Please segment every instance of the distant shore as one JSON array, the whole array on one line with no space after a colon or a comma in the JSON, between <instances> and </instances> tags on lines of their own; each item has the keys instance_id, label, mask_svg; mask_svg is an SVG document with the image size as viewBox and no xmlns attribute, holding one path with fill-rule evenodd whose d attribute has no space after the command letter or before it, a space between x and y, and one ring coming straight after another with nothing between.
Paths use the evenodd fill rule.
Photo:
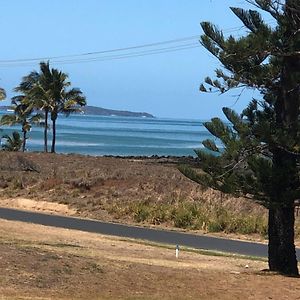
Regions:
<instances>
[{"instance_id":1,"label":"distant shore","mask_svg":"<svg viewBox=\"0 0 300 300\"><path fill-rule=\"evenodd\" d=\"M159 163L177 163L175 164L182 163L189 163L193 164L197 162L198 158L197 157L189 156L180 156L166 155L168 156L162 155L163 156L157 155L144 156L136 155L138 156L131 155L127 156L117 155L104 155L98 157L104 157L120 159L141 160L154 160Z\"/></svg>"},{"instance_id":2,"label":"distant shore","mask_svg":"<svg viewBox=\"0 0 300 300\"><path fill-rule=\"evenodd\" d=\"M81 108L82 113L86 115L92 115L111 116L132 117L140 117L151 118L155 118L155 116L149 113L145 112L135 112L123 110L117 110L102 108L103 107L91 106L88 105ZM11 106L0 106L0 111L13 111Z\"/></svg>"}]
</instances>

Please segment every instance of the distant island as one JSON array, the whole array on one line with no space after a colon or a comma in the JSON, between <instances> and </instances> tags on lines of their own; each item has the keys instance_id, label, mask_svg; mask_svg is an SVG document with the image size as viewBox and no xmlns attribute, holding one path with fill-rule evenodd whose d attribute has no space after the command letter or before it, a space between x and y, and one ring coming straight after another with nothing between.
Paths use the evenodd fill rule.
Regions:
<instances>
[{"instance_id":1,"label":"distant island","mask_svg":"<svg viewBox=\"0 0 300 300\"><path fill-rule=\"evenodd\" d=\"M101 107L90 106L86 106L82 108L82 110L84 113L85 114L100 115L107 116L118 116L137 117L141 117L154 118L154 116L148 113L144 112L133 112L129 111L117 110L106 109Z\"/></svg>"},{"instance_id":2,"label":"distant island","mask_svg":"<svg viewBox=\"0 0 300 300\"><path fill-rule=\"evenodd\" d=\"M153 118L155 117L151 114L144 112L135 112L119 110L106 109L101 107L91 106L86 106L82 108L81 108L83 113L89 115L96 115L111 116L115 116L134 117L140 117ZM11 106L0 106L0 110L3 111L11 110Z\"/></svg>"}]
</instances>

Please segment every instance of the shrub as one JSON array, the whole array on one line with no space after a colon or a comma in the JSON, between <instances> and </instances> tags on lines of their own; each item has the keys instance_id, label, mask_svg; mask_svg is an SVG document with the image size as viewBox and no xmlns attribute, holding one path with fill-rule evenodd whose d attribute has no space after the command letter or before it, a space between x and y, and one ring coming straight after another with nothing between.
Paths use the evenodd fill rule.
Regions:
<instances>
[{"instance_id":1,"label":"shrub","mask_svg":"<svg viewBox=\"0 0 300 300\"><path fill-rule=\"evenodd\" d=\"M142 222L146 220L149 216L150 215L150 211L149 206L144 203L138 203L134 209L134 216L133 216L135 221L138 222Z\"/></svg>"},{"instance_id":2,"label":"shrub","mask_svg":"<svg viewBox=\"0 0 300 300\"><path fill-rule=\"evenodd\" d=\"M213 220L209 222L207 226L207 230L210 232L219 232L224 230L224 229L219 222L215 221L213 221Z\"/></svg>"},{"instance_id":3,"label":"shrub","mask_svg":"<svg viewBox=\"0 0 300 300\"><path fill-rule=\"evenodd\" d=\"M155 225L158 225L167 221L168 219L168 214L169 206L167 205L157 205L153 207L151 211L151 223Z\"/></svg>"},{"instance_id":4,"label":"shrub","mask_svg":"<svg viewBox=\"0 0 300 300\"><path fill-rule=\"evenodd\" d=\"M187 208L183 205L174 210L173 209L172 215L174 226L180 228L187 228L191 226L193 222L193 214L191 210Z\"/></svg>"},{"instance_id":5,"label":"shrub","mask_svg":"<svg viewBox=\"0 0 300 300\"><path fill-rule=\"evenodd\" d=\"M13 190L17 190L24 189L24 185L22 180L18 178L14 178L11 183L11 187Z\"/></svg>"},{"instance_id":6,"label":"shrub","mask_svg":"<svg viewBox=\"0 0 300 300\"><path fill-rule=\"evenodd\" d=\"M70 182L70 183L73 188L77 188L82 192L90 190L90 189L92 185L90 181L83 179L77 179L79 180L74 180Z\"/></svg>"}]
</instances>

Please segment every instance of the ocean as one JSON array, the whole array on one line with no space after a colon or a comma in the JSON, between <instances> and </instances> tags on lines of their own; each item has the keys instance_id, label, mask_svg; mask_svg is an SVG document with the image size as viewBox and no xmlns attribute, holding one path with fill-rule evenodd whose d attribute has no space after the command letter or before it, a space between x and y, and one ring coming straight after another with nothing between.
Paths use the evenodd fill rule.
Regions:
<instances>
[{"instance_id":1,"label":"ocean","mask_svg":"<svg viewBox=\"0 0 300 300\"><path fill-rule=\"evenodd\" d=\"M195 156L194 149L202 148L201 141L211 136L204 126L202 121L158 118L142 118L111 116L79 115L72 115L68 117L59 116L57 124L57 129L56 152L61 153L77 153L89 155L150 156L154 155L165 156L171 155L176 156ZM28 135L27 148L28 151L43 151L43 128L34 126ZM20 126L13 126L11 127L2 127L1 135L8 134L15 130L20 131ZM49 146L51 143L51 131L49 131Z\"/></svg>"}]
</instances>

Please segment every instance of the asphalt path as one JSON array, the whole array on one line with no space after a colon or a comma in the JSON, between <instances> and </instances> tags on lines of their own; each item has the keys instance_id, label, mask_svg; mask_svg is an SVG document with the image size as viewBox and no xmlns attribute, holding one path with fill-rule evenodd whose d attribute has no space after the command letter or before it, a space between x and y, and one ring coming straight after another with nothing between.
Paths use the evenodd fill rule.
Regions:
<instances>
[{"instance_id":1,"label":"asphalt path","mask_svg":"<svg viewBox=\"0 0 300 300\"><path fill-rule=\"evenodd\" d=\"M268 249L266 244L247 242L207 236L201 235L189 234L180 232L154 229L104 222L93 220L62 216L33 212L4 208L0 208L0 218L4 219L31 223L55 227L78 230L88 232L129 238L138 239L167 244L183 246L201 249L225 252L233 253L252 256L266 257ZM297 249L297 255L300 259L300 249Z\"/></svg>"}]
</instances>

